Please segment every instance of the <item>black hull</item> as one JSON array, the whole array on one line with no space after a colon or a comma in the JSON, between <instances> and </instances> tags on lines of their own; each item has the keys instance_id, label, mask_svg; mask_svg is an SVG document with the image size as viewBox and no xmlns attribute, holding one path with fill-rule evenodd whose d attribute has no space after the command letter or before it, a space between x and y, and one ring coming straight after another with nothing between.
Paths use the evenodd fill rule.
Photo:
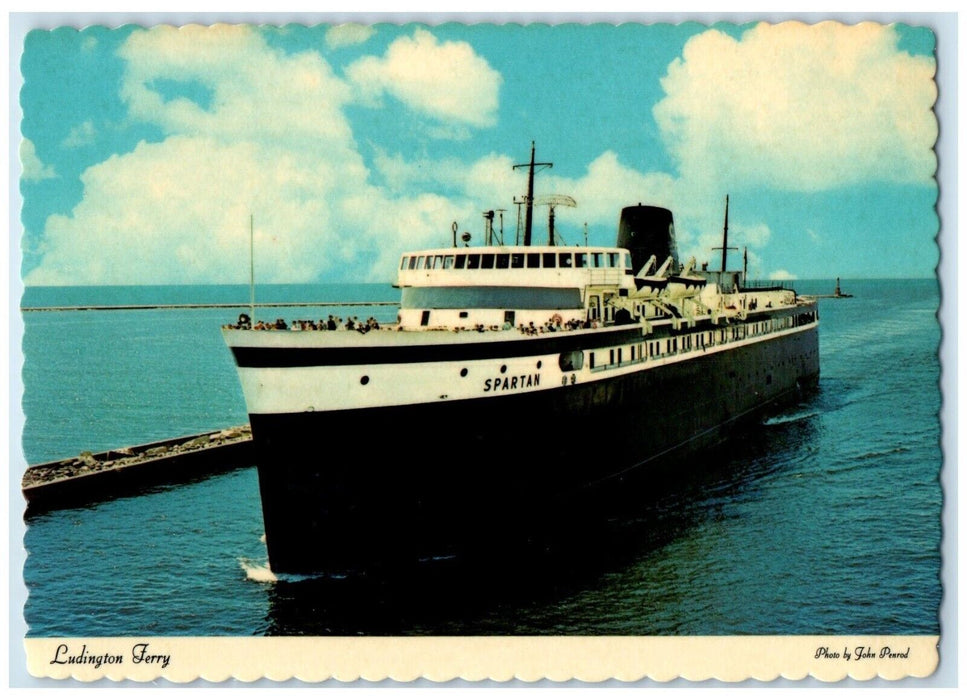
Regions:
<instances>
[{"instance_id":1,"label":"black hull","mask_svg":"<svg viewBox=\"0 0 967 700\"><path fill-rule=\"evenodd\" d=\"M815 383L819 376L818 330L812 329L625 375L550 390L463 401L348 411L250 416L256 450L270 567L277 573L310 573L365 568L378 564L451 553L528 518L567 516L571 509L582 508L590 486L661 466L723 441L733 429L799 397L799 390Z\"/></svg>"}]
</instances>

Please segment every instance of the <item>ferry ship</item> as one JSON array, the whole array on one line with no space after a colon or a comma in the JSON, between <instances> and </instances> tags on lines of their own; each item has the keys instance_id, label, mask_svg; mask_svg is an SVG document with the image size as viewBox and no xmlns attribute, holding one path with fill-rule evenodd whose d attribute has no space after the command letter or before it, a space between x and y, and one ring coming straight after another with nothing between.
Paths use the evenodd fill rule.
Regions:
<instances>
[{"instance_id":1,"label":"ferry ship","mask_svg":"<svg viewBox=\"0 0 967 700\"><path fill-rule=\"evenodd\" d=\"M556 245L551 218L547 245L532 245L534 151L531 147L523 245L495 245L491 214L483 246L471 247L453 231L452 246L402 254L396 275L401 297L398 323L371 330L257 330L247 315L222 331L236 361L253 433L270 569L276 572L302 574L360 569L376 563L446 552L467 538L486 538L524 514L580 507L582 494L598 485L720 443L733 429L799 397L819 377L817 302L784 287L747 287L744 271L726 270L728 203L720 270L679 262L672 213L667 208L637 204L621 210L615 247Z\"/></svg>"}]
</instances>

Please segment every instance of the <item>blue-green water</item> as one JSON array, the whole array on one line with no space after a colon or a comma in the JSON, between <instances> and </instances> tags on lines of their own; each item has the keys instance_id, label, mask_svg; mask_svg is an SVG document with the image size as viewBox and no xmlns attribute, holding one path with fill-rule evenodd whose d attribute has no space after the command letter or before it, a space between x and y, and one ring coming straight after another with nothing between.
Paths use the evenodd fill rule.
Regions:
<instances>
[{"instance_id":1,"label":"blue-green water","mask_svg":"<svg viewBox=\"0 0 967 700\"><path fill-rule=\"evenodd\" d=\"M31 636L335 634L937 634L940 599L940 427L938 288L933 280L843 281L855 298L821 300L821 377L818 393L715 451L697 476L653 488L646 482L627 502L585 532L530 549L511 546L457 574L432 562L401 580L326 578L269 582L255 580L265 557L256 473L249 469L30 519L25 538L26 618ZM232 309L30 312L24 314L24 450L29 463L244 423L247 419L230 353L222 342L218 327L238 316ZM209 303L247 302L248 290L240 287L29 288L22 305ZM261 301L394 300L390 286L260 288ZM258 317L314 318L349 309L271 309ZM832 282L798 282L800 293L830 292ZM387 321L396 316L393 307L368 307L361 312Z\"/></svg>"}]
</instances>

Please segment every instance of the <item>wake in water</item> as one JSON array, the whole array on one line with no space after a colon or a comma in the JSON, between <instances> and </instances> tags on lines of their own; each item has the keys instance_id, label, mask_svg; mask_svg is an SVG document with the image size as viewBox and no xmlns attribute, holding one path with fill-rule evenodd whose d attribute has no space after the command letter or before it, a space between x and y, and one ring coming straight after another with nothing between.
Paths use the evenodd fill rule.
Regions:
<instances>
[{"instance_id":1,"label":"wake in water","mask_svg":"<svg viewBox=\"0 0 967 700\"><path fill-rule=\"evenodd\" d=\"M240 558L239 563L242 569L245 573L247 579L260 583L274 583L278 581L278 576L272 572L267 562L263 564L260 564L248 559Z\"/></svg>"},{"instance_id":2,"label":"wake in water","mask_svg":"<svg viewBox=\"0 0 967 700\"><path fill-rule=\"evenodd\" d=\"M891 448L866 452L853 458L857 460L864 460L877 459L897 454L901 454L910 452L910 448L903 446L897 446Z\"/></svg>"},{"instance_id":3,"label":"wake in water","mask_svg":"<svg viewBox=\"0 0 967 700\"><path fill-rule=\"evenodd\" d=\"M792 413L782 414L767 419L762 423L767 426L780 425L805 420L818 415L820 411L812 409L812 410L799 411Z\"/></svg>"},{"instance_id":4,"label":"wake in water","mask_svg":"<svg viewBox=\"0 0 967 700\"><path fill-rule=\"evenodd\" d=\"M244 572L247 580L259 583L293 583L318 579L337 580L347 579L347 575L340 573L296 574L278 574L272 571L268 562L261 563L247 558L239 558L239 565Z\"/></svg>"}]
</instances>

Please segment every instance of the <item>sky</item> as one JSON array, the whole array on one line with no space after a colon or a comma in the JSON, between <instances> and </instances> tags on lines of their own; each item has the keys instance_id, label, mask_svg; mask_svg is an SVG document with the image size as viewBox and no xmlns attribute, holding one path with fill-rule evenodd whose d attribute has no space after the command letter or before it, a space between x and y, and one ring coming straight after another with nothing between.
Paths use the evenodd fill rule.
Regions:
<instances>
[{"instance_id":1,"label":"sky","mask_svg":"<svg viewBox=\"0 0 967 700\"><path fill-rule=\"evenodd\" d=\"M452 243L452 222L482 244L485 211L504 209L504 242L515 242L518 200L526 191L526 173L512 166L528 161L533 140L538 161L554 163L536 176L535 195L569 195L578 206L556 208L556 229L565 243L614 245L620 208L641 202L673 210L681 258L719 265L725 198L729 195L730 268L739 267L742 248L748 251L750 276L762 279L932 277L938 261L936 201L935 37L927 27L873 24L692 24L468 25L166 26L43 30L27 34L22 53L22 277L25 285L148 284L247 284L252 220L257 283L389 282L403 251ZM534 241L546 241L548 207L536 207Z\"/></svg>"}]
</instances>

